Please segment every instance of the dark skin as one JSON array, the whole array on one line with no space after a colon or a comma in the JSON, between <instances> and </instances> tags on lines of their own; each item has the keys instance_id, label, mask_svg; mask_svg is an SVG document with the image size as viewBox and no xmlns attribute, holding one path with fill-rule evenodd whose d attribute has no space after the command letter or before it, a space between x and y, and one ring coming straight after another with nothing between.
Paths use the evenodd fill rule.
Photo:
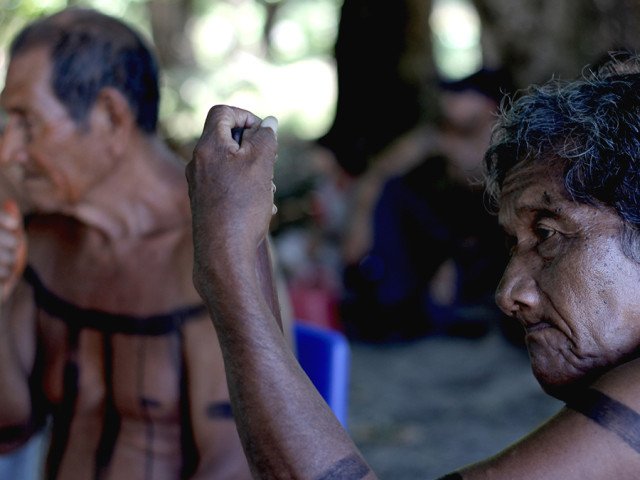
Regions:
<instances>
[{"instance_id":1,"label":"dark skin","mask_svg":"<svg viewBox=\"0 0 640 480\"><path fill-rule=\"evenodd\" d=\"M28 424L39 405L70 414L69 435L58 466L58 479L181 479L183 432L192 431L188 453L197 458L189 479L245 479L251 477L229 406L229 397L217 336L204 307L177 331L159 335L116 333L108 335L98 328L82 328L75 340L72 327L58 318L36 308L32 286L23 280L22 251L43 282L53 293L81 309L145 318L203 304L192 283L193 245L188 193L183 173L184 165L156 136L139 131L125 97L115 89L103 88L83 127L74 122L52 92L49 81L51 65L46 47L32 47L11 60L1 102L10 119L0 145L1 161L21 168L20 189L24 192L31 220L24 226L15 211L0 212L0 279L4 293L0 323L0 429L20 429ZM106 409L112 408L120 423L107 464L99 467L97 461ZM77 367L77 397L71 405L64 398L64 367L70 362ZM27 386L28 374L41 367L43 376L32 393ZM25 438L19 436L1 446L7 452ZM188 417L184 418L182 404L188 396ZM182 378L187 378L185 397L181 396Z\"/></svg>"},{"instance_id":2,"label":"dark skin","mask_svg":"<svg viewBox=\"0 0 640 480\"><path fill-rule=\"evenodd\" d=\"M634 479L640 469L640 457L633 439L640 426L639 360L629 360L630 353L640 342L639 266L623 254L620 239L621 220L611 209L574 203L567 198L558 176L550 176L548 167L510 174L505 183L499 218L509 235L514 238L512 256L496 295L500 307L525 325L534 372L545 389L569 401L571 405L522 440L492 458L459 471L463 479ZM261 120L247 111L220 105L211 110L192 162L187 167L193 217L196 262L194 273L195 285L209 307L221 342L233 405L238 413L240 434L254 474L258 478L342 479L377 478L301 370L285 344L274 317L261 292L261 281L255 271L256 251L267 234L274 199L270 187L277 147L274 119ZM232 127L245 127L244 142L240 148L230 136ZM598 392L585 403L581 394L584 383ZM214 186L223 184L231 187L222 191Z\"/></svg>"}]
</instances>

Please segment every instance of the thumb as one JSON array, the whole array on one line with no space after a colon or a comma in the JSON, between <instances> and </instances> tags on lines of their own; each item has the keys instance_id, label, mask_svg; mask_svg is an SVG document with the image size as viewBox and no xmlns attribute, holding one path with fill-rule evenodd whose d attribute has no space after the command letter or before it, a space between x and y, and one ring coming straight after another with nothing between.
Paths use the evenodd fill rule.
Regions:
<instances>
[{"instance_id":1,"label":"thumb","mask_svg":"<svg viewBox=\"0 0 640 480\"><path fill-rule=\"evenodd\" d=\"M277 138L278 125L278 121L275 117L271 116L269 116L264 118L260 124L261 129L262 128L268 128L272 129Z\"/></svg>"},{"instance_id":2,"label":"thumb","mask_svg":"<svg viewBox=\"0 0 640 480\"><path fill-rule=\"evenodd\" d=\"M268 116L260 123L259 127L251 137L251 142L254 148L253 152L259 155L259 157L266 158L274 161L277 154L277 138L278 120L272 116Z\"/></svg>"}]
</instances>

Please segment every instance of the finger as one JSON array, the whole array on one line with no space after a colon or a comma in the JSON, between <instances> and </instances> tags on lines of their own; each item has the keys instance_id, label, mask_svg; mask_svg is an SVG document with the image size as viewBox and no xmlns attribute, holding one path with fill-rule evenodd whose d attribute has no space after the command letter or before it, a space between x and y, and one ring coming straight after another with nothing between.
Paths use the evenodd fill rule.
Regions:
<instances>
[{"instance_id":1,"label":"finger","mask_svg":"<svg viewBox=\"0 0 640 480\"><path fill-rule=\"evenodd\" d=\"M7 249L14 249L18 246L19 241L17 237L17 232L13 231L0 230L0 248Z\"/></svg>"},{"instance_id":2,"label":"finger","mask_svg":"<svg viewBox=\"0 0 640 480\"><path fill-rule=\"evenodd\" d=\"M260 127L269 128L273 131L277 139L278 125L278 119L272 116L268 116L264 118L260 124Z\"/></svg>"},{"instance_id":3,"label":"finger","mask_svg":"<svg viewBox=\"0 0 640 480\"><path fill-rule=\"evenodd\" d=\"M5 264L0 264L0 283L3 283L9 279L12 272L12 266L4 265Z\"/></svg>"},{"instance_id":4,"label":"finger","mask_svg":"<svg viewBox=\"0 0 640 480\"><path fill-rule=\"evenodd\" d=\"M232 151L237 151L239 147L232 135L232 131L243 126L236 123L246 124L253 121L249 118L238 118L239 113L234 107L223 105L215 105L209 111L203 127L202 133L194 149L192 158L189 164L192 164L201 157L205 159L209 158L209 155L203 152L209 152L221 145L226 147Z\"/></svg>"},{"instance_id":5,"label":"finger","mask_svg":"<svg viewBox=\"0 0 640 480\"><path fill-rule=\"evenodd\" d=\"M213 125L221 125L229 129L236 127L250 128L260 124L260 118L248 111L240 108L227 105L215 105L209 110L205 124L205 130L212 128Z\"/></svg>"},{"instance_id":6,"label":"finger","mask_svg":"<svg viewBox=\"0 0 640 480\"><path fill-rule=\"evenodd\" d=\"M0 249L0 265L12 267L15 263L16 257L16 249Z\"/></svg>"},{"instance_id":7,"label":"finger","mask_svg":"<svg viewBox=\"0 0 640 480\"><path fill-rule=\"evenodd\" d=\"M259 125L260 119L249 111L226 105L216 105L210 109L204 128L204 135L208 132L214 132L216 139L217 139L235 147L240 143L234 137L234 131L236 134L243 129L247 129ZM229 143L233 141L233 144Z\"/></svg>"},{"instance_id":8,"label":"finger","mask_svg":"<svg viewBox=\"0 0 640 480\"><path fill-rule=\"evenodd\" d=\"M277 138L278 121L273 117L267 117L262 122L259 128L245 131L244 137L247 139L242 144L247 148L251 148L252 153L257 154L254 159L267 159L272 162L275 162L278 147Z\"/></svg>"},{"instance_id":9,"label":"finger","mask_svg":"<svg viewBox=\"0 0 640 480\"><path fill-rule=\"evenodd\" d=\"M12 199L6 199L3 203L0 212L0 227L3 227L8 230L14 230L18 228L20 224L21 220L21 214L18 205L16 201Z\"/></svg>"},{"instance_id":10,"label":"finger","mask_svg":"<svg viewBox=\"0 0 640 480\"><path fill-rule=\"evenodd\" d=\"M268 138L272 135L275 140L277 140L278 120L272 116L268 116L254 127L233 127L231 130L232 137L240 146L242 143L242 139L246 130L249 135L257 136L255 142L260 143L261 139ZM269 132L269 135L265 137L265 133ZM257 119L258 117L253 116L253 119ZM263 130L268 129L270 130Z\"/></svg>"},{"instance_id":11,"label":"finger","mask_svg":"<svg viewBox=\"0 0 640 480\"><path fill-rule=\"evenodd\" d=\"M0 228L13 231L18 229L20 223L19 218L16 217L3 211L0 211Z\"/></svg>"}]
</instances>

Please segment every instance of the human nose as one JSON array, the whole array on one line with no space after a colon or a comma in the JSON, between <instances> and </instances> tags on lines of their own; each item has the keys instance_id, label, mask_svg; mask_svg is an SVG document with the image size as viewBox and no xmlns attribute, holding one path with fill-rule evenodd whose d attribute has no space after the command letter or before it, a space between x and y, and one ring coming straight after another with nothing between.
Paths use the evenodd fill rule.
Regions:
<instances>
[{"instance_id":1,"label":"human nose","mask_svg":"<svg viewBox=\"0 0 640 480\"><path fill-rule=\"evenodd\" d=\"M534 309L539 305L540 299L538 284L535 277L535 266L529 262L526 255L513 255L504 272L501 280L496 291L495 298L497 304L506 315L515 316L521 312Z\"/></svg>"},{"instance_id":2,"label":"human nose","mask_svg":"<svg viewBox=\"0 0 640 480\"><path fill-rule=\"evenodd\" d=\"M9 119L0 137L0 164L6 164L13 162L24 163L27 157L26 150L26 146L23 132L17 126L15 120Z\"/></svg>"}]
</instances>

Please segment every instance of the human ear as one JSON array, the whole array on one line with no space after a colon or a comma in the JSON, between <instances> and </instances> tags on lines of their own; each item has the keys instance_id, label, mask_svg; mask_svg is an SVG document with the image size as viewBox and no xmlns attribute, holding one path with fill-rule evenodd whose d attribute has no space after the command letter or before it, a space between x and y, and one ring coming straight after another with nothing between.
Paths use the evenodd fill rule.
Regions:
<instances>
[{"instance_id":1,"label":"human ear","mask_svg":"<svg viewBox=\"0 0 640 480\"><path fill-rule=\"evenodd\" d=\"M131 138L131 134L135 128L135 123L132 111L127 100L121 92L114 88L108 87L102 89L99 93L93 108L92 115L92 128L98 127L101 131L99 133L105 136L103 139L108 146L110 152L117 157L123 155Z\"/></svg>"}]
</instances>

